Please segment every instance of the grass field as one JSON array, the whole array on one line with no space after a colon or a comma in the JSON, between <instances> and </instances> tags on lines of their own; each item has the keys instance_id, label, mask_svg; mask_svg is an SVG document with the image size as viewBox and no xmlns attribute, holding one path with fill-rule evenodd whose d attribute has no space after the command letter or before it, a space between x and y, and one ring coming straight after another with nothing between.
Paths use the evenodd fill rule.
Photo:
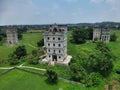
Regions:
<instances>
[{"instance_id":1,"label":"grass field","mask_svg":"<svg viewBox=\"0 0 120 90\"><path fill-rule=\"evenodd\" d=\"M47 84L45 80L46 80L46 77L42 76L40 76L29 73L18 70L14 69L16 70L13 70L10 72L0 77L0 90L97 90L99 89L100 90L104 89L101 86L99 87L92 88L88 88L86 89L85 87L75 84L67 83L59 80L57 84L53 85Z\"/></svg>"}]
</instances>

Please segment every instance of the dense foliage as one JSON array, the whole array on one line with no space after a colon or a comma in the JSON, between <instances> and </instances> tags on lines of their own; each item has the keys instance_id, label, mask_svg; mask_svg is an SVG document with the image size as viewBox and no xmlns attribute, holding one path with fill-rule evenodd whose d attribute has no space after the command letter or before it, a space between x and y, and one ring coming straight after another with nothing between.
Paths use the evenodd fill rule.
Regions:
<instances>
[{"instance_id":1,"label":"dense foliage","mask_svg":"<svg viewBox=\"0 0 120 90\"><path fill-rule=\"evenodd\" d=\"M56 72L51 70L47 70L46 72L47 76L47 81L51 84L56 84L58 80L58 77Z\"/></svg>"},{"instance_id":2,"label":"dense foliage","mask_svg":"<svg viewBox=\"0 0 120 90\"><path fill-rule=\"evenodd\" d=\"M18 47L17 47L15 51L14 52L14 53L17 57L19 59L24 56L27 55L27 54L25 46L20 46Z\"/></svg>"},{"instance_id":3,"label":"dense foliage","mask_svg":"<svg viewBox=\"0 0 120 90\"><path fill-rule=\"evenodd\" d=\"M18 39L20 40L24 37L23 36L22 34L26 32L27 32L27 28L25 27L21 27L23 28L17 28L18 35Z\"/></svg>"},{"instance_id":4,"label":"dense foliage","mask_svg":"<svg viewBox=\"0 0 120 90\"><path fill-rule=\"evenodd\" d=\"M44 39L41 39L41 40L37 42L37 46L40 47L44 45Z\"/></svg>"},{"instance_id":5,"label":"dense foliage","mask_svg":"<svg viewBox=\"0 0 120 90\"><path fill-rule=\"evenodd\" d=\"M114 32L112 35L111 33L110 40L111 41L116 41L117 40L117 36Z\"/></svg>"},{"instance_id":6,"label":"dense foliage","mask_svg":"<svg viewBox=\"0 0 120 90\"><path fill-rule=\"evenodd\" d=\"M2 42L6 36L6 35L5 31L1 30L0 31L0 44L2 44Z\"/></svg>"},{"instance_id":7,"label":"dense foliage","mask_svg":"<svg viewBox=\"0 0 120 90\"><path fill-rule=\"evenodd\" d=\"M19 59L17 58L15 54L10 54L9 57L8 62L9 60L10 65L15 65L19 63Z\"/></svg>"},{"instance_id":8,"label":"dense foliage","mask_svg":"<svg viewBox=\"0 0 120 90\"><path fill-rule=\"evenodd\" d=\"M91 40L92 39L92 35L93 31L91 28L83 29L85 28L77 28L73 30L72 35L72 42L77 44L81 44L86 42L86 40Z\"/></svg>"},{"instance_id":9,"label":"dense foliage","mask_svg":"<svg viewBox=\"0 0 120 90\"><path fill-rule=\"evenodd\" d=\"M28 55L26 59L27 59L29 64L33 64L34 65L38 64L38 62L39 58L32 55Z\"/></svg>"},{"instance_id":10,"label":"dense foliage","mask_svg":"<svg viewBox=\"0 0 120 90\"><path fill-rule=\"evenodd\" d=\"M86 49L87 50L81 50L81 52L76 56L78 57L74 57L74 61L71 63L70 67L72 78L73 80L84 83L86 86L90 86L97 85L99 84L102 78L102 77L106 77L109 76L113 68L113 63L114 57L109 48L105 43L101 42L97 42L96 44L96 48L94 52L92 52Z\"/></svg>"}]
</instances>

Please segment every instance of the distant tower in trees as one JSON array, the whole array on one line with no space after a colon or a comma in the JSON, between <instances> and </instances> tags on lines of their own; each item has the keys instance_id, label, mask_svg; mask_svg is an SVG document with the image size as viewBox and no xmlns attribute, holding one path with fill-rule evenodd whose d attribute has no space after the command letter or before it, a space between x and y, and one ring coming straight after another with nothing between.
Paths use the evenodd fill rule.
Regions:
<instances>
[{"instance_id":1,"label":"distant tower in trees","mask_svg":"<svg viewBox=\"0 0 120 90\"><path fill-rule=\"evenodd\" d=\"M93 41L100 41L100 40L105 42L109 42L110 40L110 29L107 28L95 27L93 29Z\"/></svg>"},{"instance_id":2,"label":"distant tower in trees","mask_svg":"<svg viewBox=\"0 0 120 90\"><path fill-rule=\"evenodd\" d=\"M8 46L12 46L18 43L18 37L17 30L16 29L12 27L8 27L7 31L6 32L7 40L7 44Z\"/></svg>"},{"instance_id":3,"label":"distant tower in trees","mask_svg":"<svg viewBox=\"0 0 120 90\"><path fill-rule=\"evenodd\" d=\"M53 62L55 63L68 65L72 57L68 55L67 54L67 27L65 26L59 26L55 24L51 26L50 25L48 32L47 30L44 34L44 44L46 48L47 52L46 54L46 58L41 61L45 62L49 62L47 63L51 62L53 63Z\"/></svg>"}]
</instances>

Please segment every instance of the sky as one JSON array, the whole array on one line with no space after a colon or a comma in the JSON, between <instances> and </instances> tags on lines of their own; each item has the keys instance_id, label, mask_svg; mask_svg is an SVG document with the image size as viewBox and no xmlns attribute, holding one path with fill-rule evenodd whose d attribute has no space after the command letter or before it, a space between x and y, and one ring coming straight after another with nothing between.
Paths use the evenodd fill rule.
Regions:
<instances>
[{"instance_id":1,"label":"sky","mask_svg":"<svg viewBox=\"0 0 120 90\"><path fill-rule=\"evenodd\" d=\"M120 0L0 0L0 25L9 25L34 24L51 24L56 23L60 24L73 23L92 23L105 21L109 21L120 22Z\"/></svg>"}]
</instances>

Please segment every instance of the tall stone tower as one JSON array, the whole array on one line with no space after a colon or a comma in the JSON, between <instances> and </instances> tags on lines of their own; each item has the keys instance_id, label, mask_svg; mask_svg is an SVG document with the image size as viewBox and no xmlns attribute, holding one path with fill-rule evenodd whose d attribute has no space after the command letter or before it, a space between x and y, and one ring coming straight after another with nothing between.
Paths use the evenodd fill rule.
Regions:
<instances>
[{"instance_id":1,"label":"tall stone tower","mask_svg":"<svg viewBox=\"0 0 120 90\"><path fill-rule=\"evenodd\" d=\"M110 30L107 28L103 28L101 34L101 41L108 42L110 41Z\"/></svg>"},{"instance_id":2,"label":"tall stone tower","mask_svg":"<svg viewBox=\"0 0 120 90\"><path fill-rule=\"evenodd\" d=\"M101 34L101 28L97 27L94 27L93 30L93 41L95 41L100 40Z\"/></svg>"},{"instance_id":3,"label":"tall stone tower","mask_svg":"<svg viewBox=\"0 0 120 90\"><path fill-rule=\"evenodd\" d=\"M46 58L42 60L44 61L42 62L53 62L55 63L68 65L72 57L68 55L67 54L67 27L63 26L59 26L55 24L51 26L50 25L48 32L47 30L44 34L44 44L46 48L47 53L46 54Z\"/></svg>"},{"instance_id":4,"label":"tall stone tower","mask_svg":"<svg viewBox=\"0 0 120 90\"><path fill-rule=\"evenodd\" d=\"M6 32L7 40L7 44L8 46L12 46L18 43L18 39L17 30L15 28L11 27L9 27Z\"/></svg>"},{"instance_id":5,"label":"tall stone tower","mask_svg":"<svg viewBox=\"0 0 120 90\"><path fill-rule=\"evenodd\" d=\"M93 29L93 41L101 41L99 40L106 42L106 43L110 41L110 29L107 28L95 27Z\"/></svg>"}]
</instances>

